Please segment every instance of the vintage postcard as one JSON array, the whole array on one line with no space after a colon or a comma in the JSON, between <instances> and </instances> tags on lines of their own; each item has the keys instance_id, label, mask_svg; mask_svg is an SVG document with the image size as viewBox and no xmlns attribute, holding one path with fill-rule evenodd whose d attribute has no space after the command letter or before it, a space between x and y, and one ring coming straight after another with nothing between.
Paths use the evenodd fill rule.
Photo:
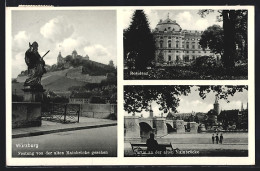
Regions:
<instances>
[{"instance_id":1,"label":"vintage postcard","mask_svg":"<svg viewBox=\"0 0 260 171\"><path fill-rule=\"evenodd\" d=\"M125 139L124 154L128 157L145 157L149 156L164 157L192 157L196 156L219 157L239 157L248 156L248 86L242 85L237 86L201 85L197 86L189 85L148 85L140 86L124 86L124 106L125 114L124 119Z\"/></svg>"},{"instance_id":2,"label":"vintage postcard","mask_svg":"<svg viewBox=\"0 0 260 171\"><path fill-rule=\"evenodd\" d=\"M51 158L64 157L117 157L117 72L116 68L117 52L117 15L116 10L40 10L27 8L24 10L9 10L10 24L10 31L9 40L11 59L10 64L11 74L7 81L11 81L11 117L11 153L11 158L38 158L47 157Z\"/></svg>"},{"instance_id":3,"label":"vintage postcard","mask_svg":"<svg viewBox=\"0 0 260 171\"><path fill-rule=\"evenodd\" d=\"M242 9L233 10L215 9L164 9L134 10L130 9L124 11L124 57L124 79L128 80L143 79L147 79L152 80L156 79L171 80L248 80L248 9ZM139 24L140 28L137 28Z\"/></svg>"},{"instance_id":4,"label":"vintage postcard","mask_svg":"<svg viewBox=\"0 0 260 171\"><path fill-rule=\"evenodd\" d=\"M18 7L6 7L6 152L7 166L55 166L128 165L255 165L255 120L254 49L254 6L138 6L68 7L35 7L22 6Z\"/></svg>"}]
</instances>

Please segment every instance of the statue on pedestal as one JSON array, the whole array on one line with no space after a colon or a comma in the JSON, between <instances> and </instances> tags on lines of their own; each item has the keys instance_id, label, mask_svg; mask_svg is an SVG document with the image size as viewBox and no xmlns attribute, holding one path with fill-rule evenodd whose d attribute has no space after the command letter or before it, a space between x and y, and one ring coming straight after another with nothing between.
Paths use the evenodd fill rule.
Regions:
<instances>
[{"instance_id":1,"label":"statue on pedestal","mask_svg":"<svg viewBox=\"0 0 260 171\"><path fill-rule=\"evenodd\" d=\"M31 89L38 90L42 90L43 88L41 84L41 79L43 74L46 73L46 69L44 68L45 64L45 62L38 52L38 44L37 42L33 42L31 45L29 42L29 49L26 51L25 56L25 61L28 67L28 74L29 78L25 80L24 86ZM44 55L45 56L49 51Z\"/></svg>"},{"instance_id":2,"label":"statue on pedestal","mask_svg":"<svg viewBox=\"0 0 260 171\"><path fill-rule=\"evenodd\" d=\"M42 85L41 84L41 79L44 73L46 73L46 69L44 68L45 64L45 62L43 59L43 57L50 51L48 51L42 58L38 52L38 44L37 42L33 42L31 45L29 42L29 49L26 51L25 56L25 63L27 64L28 68L28 77L25 82L23 92L24 90L24 101L31 102L38 102L42 100L42 93L46 90L44 90Z\"/></svg>"}]
</instances>

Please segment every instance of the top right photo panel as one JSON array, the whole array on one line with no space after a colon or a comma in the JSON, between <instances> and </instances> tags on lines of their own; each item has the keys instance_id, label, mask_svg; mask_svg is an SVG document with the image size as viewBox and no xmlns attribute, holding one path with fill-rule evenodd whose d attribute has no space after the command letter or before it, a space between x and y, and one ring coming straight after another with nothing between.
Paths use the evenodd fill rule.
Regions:
<instances>
[{"instance_id":1,"label":"top right photo panel","mask_svg":"<svg viewBox=\"0 0 260 171\"><path fill-rule=\"evenodd\" d=\"M181 10L162 9L158 10L148 9L141 10L126 9L123 13L123 21L124 69L124 79L127 80L216 80L248 80L248 10L222 9L208 9Z\"/></svg>"}]
</instances>

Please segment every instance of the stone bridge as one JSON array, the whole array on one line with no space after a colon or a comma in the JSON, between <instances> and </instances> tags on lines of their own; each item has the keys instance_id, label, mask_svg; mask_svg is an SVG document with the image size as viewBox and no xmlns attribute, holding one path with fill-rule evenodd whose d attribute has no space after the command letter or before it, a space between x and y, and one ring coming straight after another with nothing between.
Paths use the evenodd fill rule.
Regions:
<instances>
[{"instance_id":1,"label":"stone bridge","mask_svg":"<svg viewBox=\"0 0 260 171\"><path fill-rule=\"evenodd\" d=\"M153 117L145 118L137 116L125 116L124 119L125 134L125 138L149 138L150 133L154 133L156 137L161 137L166 135L171 132L175 131L177 133L185 133L184 121L182 120L166 120L166 118ZM197 132L197 123L190 122L189 125L192 131L190 132Z\"/></svg>"}]
</instances>

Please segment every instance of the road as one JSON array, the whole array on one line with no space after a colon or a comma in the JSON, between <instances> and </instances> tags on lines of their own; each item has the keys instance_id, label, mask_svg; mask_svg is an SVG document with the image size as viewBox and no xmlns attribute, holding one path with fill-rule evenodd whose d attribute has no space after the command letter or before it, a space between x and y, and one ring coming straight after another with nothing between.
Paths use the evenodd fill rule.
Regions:
<instances>
[{"instance_id":1,"label":"road","mask_svg":"<svg viewBox=\"0 0 260 171\"><path fill-rule=\"evenodd\" d=\"M117 126L111 126L109 127L105 127L89 129L73 131L64 132L44 135L20 138L16 138L12 140L12 151L13 157L88 157L98 157L103 156L110 157L117 156Z\"/></svg>"}]
</instances>

